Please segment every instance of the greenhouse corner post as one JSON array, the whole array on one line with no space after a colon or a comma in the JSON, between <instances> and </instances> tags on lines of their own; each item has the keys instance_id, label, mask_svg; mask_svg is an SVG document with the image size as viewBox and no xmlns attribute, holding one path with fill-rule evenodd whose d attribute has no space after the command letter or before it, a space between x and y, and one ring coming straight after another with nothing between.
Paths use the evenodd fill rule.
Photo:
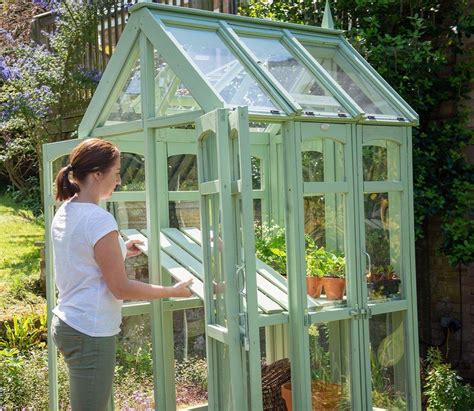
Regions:
<instances>
[{"instance_id":1,"label":"greenhouse corner post","mask_svg":"<svg viewBox=\"0 0 474 411\"><path fill-rule=\"evenodd\" d=\"M410 391L413 393L411 398L415 409L422 410L421 401L421 391L420 370L419 351L418 318L417 314L416 275L415 247L414 218L413 166L412 127L406 127L407 155L408 170L407 181L409 204L409 209L408 213L410 232L410 247L409 251L410 259L410 281L409 286L411 293L409 297L410 301L408 314L409 316L409 329L408 334L412 339L407 342L413 346L413 354L410 363L410 367L414 367L409 371L413 376L410 382Z\"/></svg>"},{"instance_id":2,"label":"greenhouse corner post","mask_svg":"<svg viewBox=\"0 0 474 411\"><path fill-rule=\"evenodd\" d=\"M54 278L52 265L53 257L51 237L49 228L51 225L53 213L52 206L52 182L51 178L52 174L45 145L43 145L43 156L42 160L43 164L44 198L45 239L45 272L46 282L47 304L47 324L48 342L47 346L48 352L48 372L49 394L49 409L55 411L59 409L58 400L58 388L57 351L52 338L51 330L52 310L56 303Z\"/></svg>"},{"instance_id":3,"label":"greenhouse corner post","mask_svg":"<svg viewBox=\"0 0 474 411\"><path fill-rule=\"evenodd\" d=\"M153 47L143 33L140 38L141 75L142 117L144 124L146 205L149 248L148 264L150 283L155 284L161 284L160 258L159 254L160 246L160 212L158 200L157 171L158 171L157 162L156 142L154 129L147 126L147 120L155 115L155 96L153 79L154 67ZM152 351L154 370L154 395L156 408L165 410L169 409L166 387L166 377L164 337L165 329L162 301L158 300L151 300L151 309Z\"/></svg>"},{"instance_id":4,"label":"greenhouse corner post","mask_svg":"<svg viewBox=\"0 0 474 411\"><path fill-rule=\"evenodd\" d=\"M283 157L285 173L285 215L287 259L289 310L289 341L292 382L292 392L293 410L311 410L310 383L310 370L308 365L309 351L309 342L306 323L307 317L305 310L306 306L301 302L306 301L306 291L303 285L303 274L305 270L305 248L303 228L304 226L302 181L298 174L301 169L300 129L301 125L297 122L289 121L283 124Z\"/></svg>"}]
</instances>

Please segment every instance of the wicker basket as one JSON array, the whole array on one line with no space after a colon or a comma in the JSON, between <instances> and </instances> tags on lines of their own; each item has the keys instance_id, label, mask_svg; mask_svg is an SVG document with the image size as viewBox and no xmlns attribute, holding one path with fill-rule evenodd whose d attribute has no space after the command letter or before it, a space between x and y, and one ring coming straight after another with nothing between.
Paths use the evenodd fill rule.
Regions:
<instances>
[{"instance_id":1,"label":"wicker basket","mask_svg":"<svg viewBox=\"0 0 474 411\"><path fill-rule=\"evenodd\" d=\"M269 365L262 366L262 386L263 410L282 411L287 411L286 405L281 395L281 385L291 380L290 362L286 357Z\"/></svg>"}]
</instances>

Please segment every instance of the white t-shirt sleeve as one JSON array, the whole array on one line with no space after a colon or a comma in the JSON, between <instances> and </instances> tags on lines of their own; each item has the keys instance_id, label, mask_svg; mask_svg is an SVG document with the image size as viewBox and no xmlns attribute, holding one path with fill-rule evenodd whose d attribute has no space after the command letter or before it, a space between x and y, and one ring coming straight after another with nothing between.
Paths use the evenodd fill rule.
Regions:
<instances>
[{"instance_id":1,"label":"white t-shirt sleeve","mask_svg":"<svg viewBox=\"0 0 474 411\"><path fill-rule=\"evenodd\" d=\"M109 233L113 231L118 231L118 227L116 222L114 218L110 213L106 211L98 208L95 212L90 215L87 221L86 227L86 231L89 242L92 247L103 237Z\"/></svg>"}]
</instances>

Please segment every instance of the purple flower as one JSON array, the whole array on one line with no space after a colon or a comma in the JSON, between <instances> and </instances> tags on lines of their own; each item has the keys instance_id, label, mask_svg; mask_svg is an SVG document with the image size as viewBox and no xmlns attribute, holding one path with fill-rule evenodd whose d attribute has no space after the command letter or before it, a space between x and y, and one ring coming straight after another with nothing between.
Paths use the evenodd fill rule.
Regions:
<instances>
[{"instance_id":1,"label":"purple flower","mask_svg":"<svg viewBox=\"0 0 474 411\"><path fill-rule=\"evenodd\" d=\"M102 72L96 69L92 68L92 69L84 67L79 67L78 72L80 76L83 80L90 81L94 83L98 83L100 80L102 76Z\"/></svg>"},{"instance_id":2,"label":"purple flower","mask_svg":"<svg viewBox=\"0 0 474 411\"><path fill-rule=\"evenodd\" d=\"M14 39L11 33L6 30L7 29L0 28L0 36L2 36L8 41L6 42L13 43L14 41Z\"/></svg>"}]
</instances>

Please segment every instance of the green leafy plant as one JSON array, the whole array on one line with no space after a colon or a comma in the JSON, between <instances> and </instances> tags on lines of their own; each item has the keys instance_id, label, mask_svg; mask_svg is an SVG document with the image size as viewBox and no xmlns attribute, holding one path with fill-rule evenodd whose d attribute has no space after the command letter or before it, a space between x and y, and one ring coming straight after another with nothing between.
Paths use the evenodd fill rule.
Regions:
<instances>
[{"instance_id":1,"label":"green leafy plant","mask_svg":"<svg viewBox=\"0 0 474 411\"><path fill-rule=\"evenodd\" d=\"M461 379L451 367L451 366L443 361L441 352L435 348L430 348L427 357L427 373L424 388L427 399L428 410L470 410L474 408L474 390L470 385L461 383Z\"/></svg>"},{"instance_id":2,"label":"green leafy plant","mask_svg":"<svg viewBox=\"0 0 474 411\"><path fill-rule=\"evenodd\" d=\"M39 348L44 346L47 332L46 319L46 314L38 316L34 315L19 317L21 316L13 316L11 324L7 321L4 322L4 326L5 330L4 335L0 341L0 347L11 349L16 349L20 352L27 353L33 348Z\"/></svg>"},{"instance_id":3,"label":"green leafy plant","mask_svg":"<svg viewBox=\"0 0 474 411\"><path fill-rule=\"evenodd\" d=\"M282 275L286 275L287 268L286 265L286 245L285 232L284 228L274 224L273 225L264 224L256 227L255 240L256 256L262 261L269 265Z\"/></svg>"}]
</instances>

